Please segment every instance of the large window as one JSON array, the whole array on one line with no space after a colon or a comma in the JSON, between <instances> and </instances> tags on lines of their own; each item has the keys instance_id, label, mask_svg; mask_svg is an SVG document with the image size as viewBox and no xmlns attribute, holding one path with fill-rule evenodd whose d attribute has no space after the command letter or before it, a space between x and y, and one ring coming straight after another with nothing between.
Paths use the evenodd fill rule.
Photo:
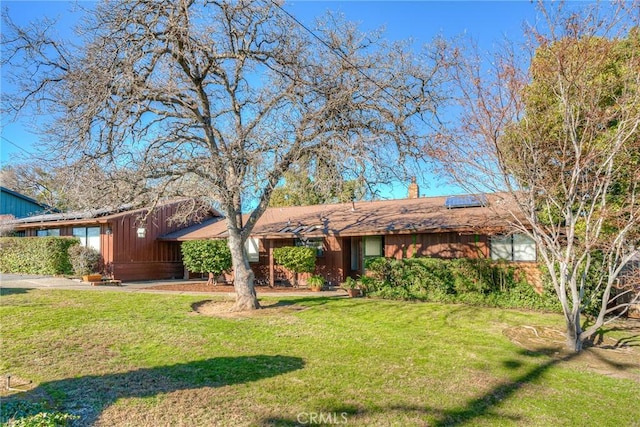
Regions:
<instances>
[{"instance_id":1,"label":"large window","mask_svg":"<svg viewBox=\"0 0 640 427\"><path fill-rule=\"evenodd\" d=\"M40 237L48 237L52 236L59 237L60 235L60 229L45 229L41 230L37 230L36 236Z\"/></svg>"},{"instance_id":2,"label":"large window","mask_svg":"<svg viewBox=\"0 0 640 427\"><path fill-rule=\"evenodd\" d=\"M245 248L248 258L249 262L259 262L259 239L254 237L248 237L245 243Z\"/></svg>"},{"instance_id":3,"label":"large window","mask_svg":"<svg viewBox=\"0 0 640 427\"><path fill-rule=\"evenodd\" d=\"M92 248L100 252L100 227L74 227L72 232L74 237L78 237L82 246L83 246Z\"/></svg>"},{"instance_id":4,"label":"large window","mask_svg":"<svg viewBox=\"0 0 640 427\"><path fill-rule=\"evenodd\" d=\"M493 236L491 239L491 258L495 260L522 261L536 261L536 248L535 241L525 234L512 234L514 235L502 236Z\"/></svg>"},{"instance_id":5,"label":"large window","mask_svg":"<svg viewBox=\"0 0 640 427\"><path fill-rule=\"evenodd\" d=\"M306 239L295 239L295 246L304 246L314 248L316 251L316 256L324 256L324 245L323 238L310 238Z\"/></svg>"},{"instance_id":6,"label":"large window","mask_svg":"<svg viewBox=\"0 0 640 427\"><path fill-rule=\"evenodd\" d=\"M364 242L364 258L373 257L379 257L383 256L383 241L382 236L367 236L363 238Z\"/></svg>"}]
</instances>

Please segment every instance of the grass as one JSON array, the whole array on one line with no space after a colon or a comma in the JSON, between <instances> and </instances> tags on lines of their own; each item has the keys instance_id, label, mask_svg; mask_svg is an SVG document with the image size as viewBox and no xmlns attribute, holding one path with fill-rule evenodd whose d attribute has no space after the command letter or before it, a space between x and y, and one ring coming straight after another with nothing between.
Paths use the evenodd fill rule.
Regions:
<instances>
[{"instance_id":1,"label":"grass","mask_svg":"<svg viewBox=\"0 0 640 427\"><path fill-rule=\"evenodd\" d=\"M512 343L503 333L504 328L522 325L562 327L559 315L464 306L357 299L299 298L280 299L278 307L254 317L220 318L194 314L191 306L203 300L201 296L2 289L0 374L34 382L22 392L4 391L3 406L26 401L43 402L60 411L81 416L76 424L105 426L212 425L288 426L314 423L389 426L524 425L528 426L631 425L640 418L637 402L640 385L640 370L634 368L639 380L615 378L588 370L585 366L524 349Z\"/></svg>"}]
</instances>

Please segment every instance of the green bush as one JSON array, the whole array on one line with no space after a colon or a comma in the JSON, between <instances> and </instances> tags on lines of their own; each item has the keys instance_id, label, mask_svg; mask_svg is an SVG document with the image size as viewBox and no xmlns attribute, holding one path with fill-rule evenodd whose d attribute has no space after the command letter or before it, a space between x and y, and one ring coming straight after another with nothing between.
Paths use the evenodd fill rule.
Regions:
<instances>
[{"instance_id":1,"label":"green bush","mask_svg":"<svg viewBox=\"0 0 640 427\"><path fill-rule=\"evenodd\" d=\"M46 275L61 274L73 274L73 269L69 257L68 249L72 246L80 244L77 238L57 237L2 237L0 241L0 272L7 273L36 274Z\"/></svg>"},{"instance_id":2,"label":"green bush","mask_svg":"<svg viewBox=\"0 0 640 427\"><path fill-rule=\"evenodd\" d=\"M80 276L87 275L100 272L101 254L95 249L79 245L74 245L68 248L69 259L75 275Z\"/></svg>"},{"instance_id":3,"label":"green bush","mask_svg":"<svg viewBox=\"0 0 640 427\"><path fill-rule=\"evenodd\" d=\"M524 278L524 275L516 275L517 268L512 264L484 259L455 259L451 260L431 258L414 258L401 260L382 258L375 258L367 261L366 265L368 277L364 277L359 280L360 285L368 295L386 299L460 303L500 307L555 310L559 309L553 294L546 293L540 296Z\"/></svg>"},{"instance_id":4,"label":"green bush","mask_svg":"<svg viewBox=\"0 0 640 427\"><path fill-rule=\"evenodd\" d=\"M182 243L181 248L184 264L189 271L197 273L212 273L217 276L230 270L232 266L231 252L227 244L226 240L196 240L192 241L186 241Z\"/></svg>"},{"instance_id":5,"label":"green bush","mask_svg":"<svg viewBox=\"0 0 640 427\"><path fill-rule=\"evenodd\" d=\"M44 402L39 403L17 400L19 401L3 402L0 408L0 422L4 425L15 427L49 427L66 426L71 424L73 420L79 420L79 416L57 411Z\"/></svg>"},{"instance_id":6,"label":"green bush","mask_svg":"<svg viewBox=\"0 0 640 427\"><path fill-rule=\"evenodd\" d=\"M293 287L297 287L298 277L298 273L312 273L315 271L316 257L316 249L314 248L303 246L287 246L274 249L273 256L277 264L281 265L294 273Z\"/></svg>"}]
</instances>

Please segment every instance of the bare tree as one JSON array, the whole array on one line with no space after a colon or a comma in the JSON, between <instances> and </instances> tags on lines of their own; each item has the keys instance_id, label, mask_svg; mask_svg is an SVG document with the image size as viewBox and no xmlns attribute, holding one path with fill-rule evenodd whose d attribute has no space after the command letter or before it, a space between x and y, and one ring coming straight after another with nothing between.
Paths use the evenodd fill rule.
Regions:
<instances>
[{"instance_id":1,"label":"bare tree","mask_svg":"<svg viewBox=\"0 0 640 427\"><path fill-rule=\"evenodd\" d=\"M355 26L331 15L318 23L313 36L273 1L209 1L179 0L172 2L104 1L88 11L78 33L81 44L64 43L49 36L46 24L21 29L6 19L4 66L13 71L21 90L4 99L4 108L20 114L27 106L54 117L47 128L55 143L48 148L71 163L91 162L110 175L126 176L139 192L160 197L175 194L211 199L227 218L229 246L232 254L238 310L258 308L252 273L243 246L283 175L301 159L323 159L356 176L371 177L391 165L401 168L405 160L424 153L425 129L432 120L437 100L436 70L440 56L431 50L417 61L404 44L385 44L378 34L361 34Z\"/></svg>"},{"instance_id":2,"label":"bare tree","mask_svg":"<svg viewBox=\"0 0 640 427\"><path fill-rule=\"evenodd\" d=\"M540 3L541 28L527 28L528 40L519 50L507 45L490 60L476 55L466 56L451 74L462 110L458 123L439 135L449 174L475 191L505 191L505 206L510 206L514 227L535 240L541 260L548 271L566 320L568 348L580 352L583 343L612 318L611 314L628 306L619 302L621 294L611 297L611 292L622 270L639 251L640 241L640 32L632 26L638 23L638 2L613 5L582 5L582 10L568 10L570 6ZM599 305L598 315L584 326L581 321L582 310L595 299ZM457 47L450 54L460 58L468 53Z\"/></svg>"}]
</instances>

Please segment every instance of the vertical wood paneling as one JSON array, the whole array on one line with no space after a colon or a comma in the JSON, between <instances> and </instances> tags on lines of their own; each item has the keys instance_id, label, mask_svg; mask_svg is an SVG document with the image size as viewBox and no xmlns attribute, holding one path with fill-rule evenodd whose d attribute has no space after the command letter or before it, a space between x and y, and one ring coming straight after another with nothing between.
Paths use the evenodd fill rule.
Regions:
<instances>
[{"instance_id":1,"label":"vertical wood paneling","mask_svg":"<svg viewBox=\"0 0 640 427\"><path fill-rule=\"evenodd\" d=\"M183 227L183 225L176 223L169 224L169 218L175 214L177 205L167 205L160 208L146 219L144 223L146 230L146 236L142 238L137 237L138 219L136 213L125 214L117 220L117 226L113 224L113 267L115 277L119 275L126 280L139 280L169 278L182 278L184 273L181 259L180 242L173 242L157 241L158 237Z\"/></svg>"},{"instance_id":2,"label":"vertical wood paneling","mask_svg":"<svg viewBox=\"0 0 640 427\"><path fill-rule=\"evenodd\" d=\"M405 257L421 256L451 259L456 258L484 258L488 256L488 236L482 235L450 233L424 233L415 235L391 235L385 236L385 256L398 259Z\"/></svg>"}]
</instances>

